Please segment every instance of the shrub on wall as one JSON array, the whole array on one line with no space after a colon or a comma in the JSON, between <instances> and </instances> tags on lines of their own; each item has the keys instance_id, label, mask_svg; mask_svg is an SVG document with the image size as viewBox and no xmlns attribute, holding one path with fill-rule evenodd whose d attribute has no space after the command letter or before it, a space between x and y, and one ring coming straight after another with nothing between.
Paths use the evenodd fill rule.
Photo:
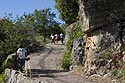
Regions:
<instances>
[{"instance_id":1,"label":"shrub on wall","mask_svg":"<svg viewBox=\"0 0 125 83\"><path fill-rule=\"evenodd\" d=\"M77 25L77 26L72 29L70 39L68 41L67 46L67 50L64 55L61 61L61 67L66 70L69 70L69 68L71 64L71 53L73 45L73 43L75 39L83 36L83 32L82 32L80 24Z\"/></svg>"}]
</instances>

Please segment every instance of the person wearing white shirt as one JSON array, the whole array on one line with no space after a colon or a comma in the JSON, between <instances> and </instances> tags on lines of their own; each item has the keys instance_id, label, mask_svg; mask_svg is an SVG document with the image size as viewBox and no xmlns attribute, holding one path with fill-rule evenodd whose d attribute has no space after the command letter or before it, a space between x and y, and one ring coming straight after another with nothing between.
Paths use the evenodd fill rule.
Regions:
<instances>
[{"instance_id":1,"label":"person wearing white shirt","mask_svg":"<svg viewBox=\"0 0 125 83\"><path fill-rule=\"evenodd\" d=\"M27 56L27 52L25 48L24 49L22 45L20 45L17 51L17 52L19 63L20 70L22 73L23 69L23 68L25 64L25 60Z\"/></svg>"},{"instance_id":2,"label":"person wearing white shirt","mask_svg":"<svg viewBox=\"0 0 125 83\"><path fill-rule=\"evenodd\" d=\"M64 38L64 34L62 33L61 32L60 37L61 42L63 45Z\"/></svg>"},{"instance_id":3,"label":"person wearing white shirt","mask_svg":"<svg viewBox=\"0 0 125 83\"><path fill-rule=\"evenodd\" d=\"M52 33L50 37L51 39L51 44L54 43L55 45L55 38L53 34Z\"/></svg>"}]
</instances>

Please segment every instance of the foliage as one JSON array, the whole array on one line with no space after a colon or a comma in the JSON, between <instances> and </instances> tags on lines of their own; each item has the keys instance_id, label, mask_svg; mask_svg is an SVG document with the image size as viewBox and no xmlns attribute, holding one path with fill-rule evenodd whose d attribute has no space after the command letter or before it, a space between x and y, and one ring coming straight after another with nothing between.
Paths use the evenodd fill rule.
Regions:
<instances>
[{"instance_id":1,"label":"foliage","mask_svg":"<svg viewBox=\"0 0 125 83\"><path fill-rule=\"evenodd\" d=\"M117 75L118 73L118 71L116 70L111 70L110 72L110 76L113 77Z\"/></svg>"},{"instance_id":2,"label":"foliage","mask_svg":"<svg viewBox=\"0 0 125 83\"><path fill-rule=\"evenodd\" d=\"M73 0L55 0L56 4L56 6L55 6L58 10L60 13L60 19L64 21L65 22L67 23L65 24L69 24L69 25L77 21L78 14L79 8L79 4L77 2L79 1Z\"/></svg>"},{"instance_id":3,"label":"foliage","mask_svg":"<svg viewBox=\"0 0 125 83\"><path fill-rule=\"evenodd\" d=\"M124 81L125 79L125 69L122 69L121 72L121 76Z\"/></svg>"},{"instance_id":4,"label":"foliage","mask_svg":"<svg viewBox=\"0 0 125 83\"><path fill-rule=\"evenodd\" d=\"M123 61L119 61L119 65L120 64L119 68L111 70L109 73L110 73L111 78L113 78L121 80L125 80L125 62Z\"/></svg>"},{"instance_id":5,"label":"foliage","mask_svg":"<svg viewBox=\"0 0 125 83\"><path fill-rule=\"evenodd\" d=\"M60 27L60 23L56 22L55 19L56 15L53 11L52 13L50 8L45 8L47 9L39 10L35 9L33 14L34 18L34 22L31 23L34 23L34 27L37 27L35 29L38 33L42 34L40 35L44 37L44 42L45 40L45 38L50 36L50 34L60 33L61 29Z\"/></svg>"},{"instance_id":6,"label":"foliage","mask_svg":"<svg viewBox=\"0 0 125 83\"><path fill-rule=\"evenodd\" d=\"M61 67L65 69L65 70L69 70L69 68L71 64L71 53L73 45L74 40L78 38L83 36L83 35L80 24L77 25L77 26L73 28L71 32L71 36L69 40L68 41L67 46L67 50L64 55L63 59L61 61Z\"/></svg>"},{"instance_id":7,"label":"foliage","mask_svg":"<svg viewBox=\"0 0 125 83\"><path fill-rule=\"evenodd\" d=\"M113 76L116 77L118 79L125 80L125 62L121 60L120 62L119 60L119 68L117 70L117 75Z\"/></svg>"},{"instance_id":8,"label":"foliage","mask_svg":"<svg viewBox=\"0 0 125 83\"><path fill-rule=\"evenodd\" d=\"M0 83L5 83L5 81L6 73L4 71L1 75L0 73Z\"/></svg>"},{"instance_id":9,"label":"foliage","mask_svg":"<svg viewBox=\"0 0 125 83\"><path fill-rule=\"evenodd\" d=\"M111 52L111 51L112 50L108 49L104 51L103 56L104 58L108 60L112 59Z\"/></svg>"},{"instance_id":10,"label":"foliage","mask_svg":"<svg viewBox=\"0 0 125 83\"><path fill-rule=\"evenodd\" d=\"M61 27L62 28L61 31L62 29L61 33L62 31L65 35L65 31L68 26L68 24L62 24Z\"/></svg>"},{"instance_id":11,"label":"foliage","mask_svg":"<svg viewBox=\"0 0 125 83\"><path fill-rule=\"evenodd\" d=\"M64 56L61 62L61 67L65 70L69 70L69 68L71 64L71 56L69 55L70 53L70 51L67 51L64 55Z\"/></svg>"},{"instance_id":12,"label":"foliage","mask_svg":"<svg viewBox=\"0 0 125 83\"><path fill-rule=\"evenodd\" d=\"M4 83L4 77L1 73L0 78L0 83Z\"/></svg>"},{"instance_id":13,"label":"foliage","mask_svg":"<svg viewBox=\"0 0 125 83\"><path fill-rule=\"evenodd\" d=\"M112 49L108 49L105 51L107 54L107 56L103 56L105 59L110 60L111 60L112 64L111 66L117 68L119 68L120 67L119 60L122 60L120 58L122 57L118 54ZM106 57L107 57L107 58L106 59Z\"/></svg>"},{"instance_id":14,"label":"foliage","mask_svg":"<svg viewBox=\"0 0 125 83\"><path fill-rule=\"evenodd\" d=\"M76 0L77 3L80 4L80 0Z\"/></svg>"},{"instance_id":15,"label":"foliage","mask_svg":"<svg viewBox=\"0 0 125 83\"><path fill-rule=\"evenodd\" d=\"M8 54L13 53L11 52L15 51L15 45L14 40L15 39L14 36L15 31L14 33L12 27L13 29L13 23L10 21L6 19L2 19L1 21L0 19L1 26L0 30L1 29L3 35L4 35L2 39L1 37L0 46L0 50L1 48L0 53L0 67L5 59L6 59ZM1 67L0 68L1 70L0 69L0 73L1 71L2 70L4 69Z\"/></svg>"},{"instance_id":16,"label":"foliage","mask_svg":"<svg viewBox=\"0 0 125 83\"><path fill-rule=\"evenodd\" d=\"M105 52L103 53L103 57L108 60L112 60L111 64L112 62L111 66L112 68L113 69L109 72L111 77L113 78L122 79L120 80L125 80L125 62L121 59L120 59L116 56L118 55L114 53L116 52L112 51L114 50L109 49L105 50Z\"/></svg>"},{"instance_id":17,"label":"foliage","mask_svg":"<svg viewBox=\"0 0 125 83\"><path fill-rule=\"evenodd\" d=\"M4 66L2 66L4 61L5 61L9 54L11 54L15 52L16 52L17 49L20 44L21 44L25 47L27 47L33 43L40 45L43 45L48 42L44 42L45 36L46 35L51 35L49 34L61 31L61 29L59 23L54 20L55 16L55 15L52 11L51 13L51 9L47 8L48 9L39 10L35 10L33 14L28 14L24 13L23 16L17 16L15 20L12 20L12 13L10 14L6 14L6 16L4 18L0 19L0 72L1 74L4 70Z\"/></svg>"}]
</instances>

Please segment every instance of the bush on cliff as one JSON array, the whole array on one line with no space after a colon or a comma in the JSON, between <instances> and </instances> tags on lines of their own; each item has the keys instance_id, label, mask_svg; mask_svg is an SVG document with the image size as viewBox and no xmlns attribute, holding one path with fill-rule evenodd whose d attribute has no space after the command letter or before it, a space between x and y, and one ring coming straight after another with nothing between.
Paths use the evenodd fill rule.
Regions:
<instances>
[{"instance_id":1,"label":"bush on cliff","mask_svg":"<svg viewBox=\"0 0 125 83\"><path fill-rule=\"evenodd\" d=\"M74 40L78 38L83 36L83 32L82 32L80 24L77 25L77 26L73 28L71 32L71 36L69 40L68 41L67 46L67 50L64 55L61 61L61 67L66 70L69 70L69 68L71 64L71 53L73 45Z\"/></svg>"}]
</instances>

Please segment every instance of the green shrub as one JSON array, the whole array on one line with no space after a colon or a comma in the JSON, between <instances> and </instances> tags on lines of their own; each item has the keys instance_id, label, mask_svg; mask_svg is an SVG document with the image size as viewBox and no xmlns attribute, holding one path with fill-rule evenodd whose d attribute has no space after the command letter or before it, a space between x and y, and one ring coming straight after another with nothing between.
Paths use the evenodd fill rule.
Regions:
<instances>
[{"instance_id":1,"label":"green shrub","mask_svg":"<svg viewBox=\"0 0 125 83\"><path fill-rule=\"evenodd\" d=\"M113 77L117 75L118 73L118 71L116 70L111 70L110 72L110 76Z\"/></svg>"},{"instance_id":2,"label":"green shrub","mask_svg":"<svg viewBox=\"0 0 125 83\"><path fill-rule=\"evenodd\" d=\"M123 61L119 61L120 66L119 67L118 72L119 70L117 77L117 78L125 80L125 62Z\"/></svg>"},{"instance_id":3,"label":"green shrub","mask_svg":"<svg viewBox=\"0 0 125 83\"><path fill-rule=\"evenodd\" d=\"M77 25L77 26L73 28L70 34L71 34L70 38L67 43L67 50L64 55L64 56L61 61L61 67L66 70L69 70L69 68L71 64L71 53L73 45L74 40L78 38L83 36L83 32L82 32L80 24Z\"/></svg>"},{"instance_id":4,"label":"green shrub","mask_svg":"<svg viewBox=\"0 0 125 83\"><path fill-rule=\"evenodd\" d=\"M125 70L122 70L121 73L123 79L125 80Z\"/></svg>"},{"instance_id":5,"label":"green shrub","mask_svg":"<svg viewBox=\"0 0 125 83\"><path fill-rule=\"evenodd\" d=\"M111 51L109 49L105 50L105 52L103 53L103 57L108 60L112 59L111 55Z\"/></svg>"},{"instance_id":6,"label":"green shrub","mask_svg":"<svg viewBox=\"0 0 125 83\"><path fill-rule=\"evenodd\" d=\"M63 70L69 70L70 64L71 64L71 60L69 59L71 59L68 53L69 52L65 53L65 54L61 62L61 67L65 69Z\"/></svg>"},{"instance_id":7,"label":"green shrub","mask_svg":"<svg viewBox=\"0 0 125 83\"><path fill-rule=\"evenodd\" d=\"M2 73L1 75L0 73L0 83L5 83L5 78L7 74L6 73Z\"/></svg>"}]
</instances>

